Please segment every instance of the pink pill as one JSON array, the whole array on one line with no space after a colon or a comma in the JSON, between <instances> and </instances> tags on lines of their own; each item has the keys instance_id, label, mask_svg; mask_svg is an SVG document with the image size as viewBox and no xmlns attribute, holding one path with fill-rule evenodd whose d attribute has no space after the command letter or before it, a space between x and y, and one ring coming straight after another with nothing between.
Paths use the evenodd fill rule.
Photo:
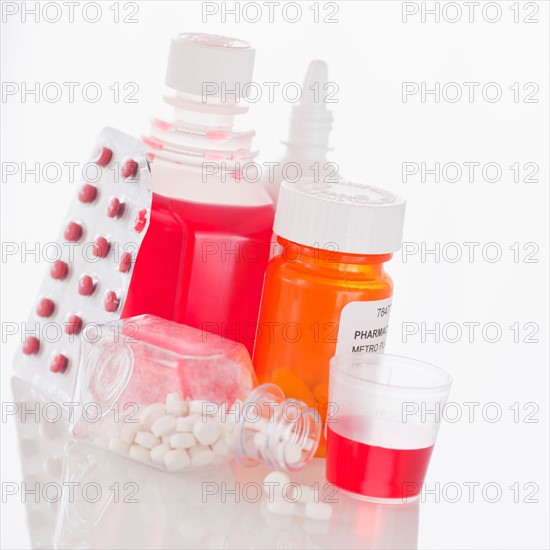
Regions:
<instances>
[{"instance_id":1,"label":"pink pill","mask_svg":"<svg viewBox=\"0 0 550 550\"><path fill-rule=\"evenodd\" d=\"M94 291L96 286L93 279L88 275L82 275L78 282L78 293L81 295L87 296L91 295Z\"/></svg>"},{"instance_id":2,"label":"pink pill","mask_svg":"<svg viewBox=\"0 0 550 550\"><path fill-rule=\"evenodd\" d=\"M75 242L79 240L82 236L82 228L80 224L71 221L67 225L64 234L65 239L68 241Z\"/></svg>"},{"instance_id":3,"label":"pink pill","mask_svg":"<svg viewBox=\"0 0 550 550\"><path fill-rule=\"evenodd\" d=\"M119 264L119 271L123 273L127 273L130 270L132 262L132 257L131 253L127 252L124 252L121 256Z\"/></svg>"},{"instance_id":4,"label":"pink pill","mask_svg":"<svg viewBox=\"0 0 550 550\"><path fill-rule=\"evenodd\" d=\"M129 178L135 176L137 172L138 167L138 163L134 160L132 159L128 159L130 160L125 161L121 169L121 174L122 178Z\"/></svg>"},{"instance_id":5,"label":"pink pill","mask_svg":"<svg viewBox=\"0 0 550 550\"><path fill-rule=\"evenodd\" d=\"M99 166L104 167L108 165L112 158L113 152L109 148L105 147L101 147L99 150L95 163L96 162Z\"/></svg>"},{"instance_id":6,"label":"pink pill","mask_svg":"<svg viewBox=\"0 0 550 550\"><path fill-rule=\"evenodd\" d=\"M33 336L26 337L26 339L22 349L23 353L27 355L32 355L37 353L39 349L40 345L39 339Z\"/></svg>"},{"instance_id":7,"label":"pink pill","mask_svg":"<svg viewBox=\"0 0 550 550\"><path fill-rule=\"evenodd\" d=\"M103 258L107 256L110 250L110 244L108 240L102 236L98 236L93 244L92 251L96 257Z\"/></svg>"},{"instance_id":8,"label":"pink pill","mask_svg":"<svg viewBox=\"0 0 550 550\"><path fill-rule=\"evenodd\" d=\"M68 273L68 264L61 260L57 260L53 265L50 272L53 279L62 280L66 278Z\"/></svg>"},{"instance_id":9,"label":"pink pill","mask_svg":"<svg viewBox=\"0 0 550 550\"><path fill-rule=\"evenodd\" d=\"M50 371L56 373L60 373L65 371L68 365L68 360L65 355L58 353L52 360L50 364Z\"/></svg>"},{"instance_id":10,"label":"pink pill","mask_svg":"<svg viewBox=\"0 0 550 550\"><path fill-rule=\"evenodd\" d=\"M114 312L118 309L120 301L115 291L107 291L104 297L104 307L107 312Z\"/></svg>"},{"instance_id":11,"label":"pink pill","mask_svg":"<svg viewBox=\"0 0 550 550\"><path fill-rule=\"evenodd\" d=\"M143 230L147 222L147 209L143 209L138 212L136 219L134 227L135 231L139 233Z\"/></svg>"},{"instance_id":12,"label":"pink pill","mask_svg":"<svg viewBox=\"0 0 550 550\"><path fill-rule=\"evenodd\" d=\"M37 314L41 317L49 317L52 315L55 308L55 305L53 301L47 298L42 298L39 303L37 309Z\"/></svg>"},{"instance_id":13,"label":"pink pill","mask_svg":"<svg viewBox=\"0 0 550 550\"><path fill-rule=\"evenodd\" d=\"M86 184L82 186L82 187L79 193L79 200L84 203L91 203L96 199L97 195L97 188L90 184Z\"/></svg>"},{"instance_id":14,"label":"pink pill","mask_svg":"<svg viewBox=\"0 0 550 550\"><path fill-rule=\"evenodd\" d=\"M82 321L80 317L76 315L71 315L65 324L65 332L71 335L75 335L80 333L82 328Z\"/></svg>"},{"instance_id":15,"label":"pink pill","mask_svg":"<svg viewBox=\"0 0 550 550\"><path fill-rule=\"evenodd\" d=\"M112 218L119 217L123 216L125 206L123 202L122 203L118 197L112 197L109 201L107 207L107 215Z\"/></svg>"}]
</instances>

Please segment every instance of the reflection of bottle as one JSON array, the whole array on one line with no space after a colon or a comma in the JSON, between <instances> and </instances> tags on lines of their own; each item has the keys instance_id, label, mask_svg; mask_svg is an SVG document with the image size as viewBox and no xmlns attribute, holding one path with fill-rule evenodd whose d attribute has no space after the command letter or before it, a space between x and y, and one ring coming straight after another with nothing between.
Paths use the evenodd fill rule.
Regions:
<instances>
[{"instance_id":1,"label":"reflection of bottle","mask_svg":"<svg viewBox=\"0 0 550 550\"><path fill-rule=\"evenodd\" d=\"M315 539L320 548L360 548L376 550L392 549L413 550L418 548L418 533L420 500L403 503L385 504L361 501L342 492L338 492L338 507L337 514L340 524L350 525L350 528L340 532L332 530L321 538Z\"/></svg>"},{"instance_id":2,"label":"reflection of bottle","mask_svg":"<svg viewBox=\"0 0 550 550\"><path fill-rule=\"evenodd\" d=\"M307 179L294 184L283 183L277 207L274 230L283 249L268 265L263 292L253 362L260 382L272 382L280 386L284 392L318 409L323 419L327 413L329 360L337 352L381 352L384 348L390 310L393 284L382 266L400 246L405 206L404 200L384 190L361 184L341 181L334 184L326 184ZM325 450L322 442L317 456L324 456Z\"/></svg>"},{"instance_id":3,"label":"reflection of bottle","mask_svg":"<svg viewBox=\"0 0 550 550\"><path fill-rule=\"evenodd\" d=\"M275 468L295 470L304 466L316 452L320 437L321 426L318 413L301 402L287 398L275 384L265 384L254 388L256 381L249 355L243 345L229 340L223 342L211 334L150 315L145 315L96 327L90 327L85 332L74 401L83 405L74 411L71 430L76 437L90 440L123 455L168 471L183 471L225 462L233 456L243 465L252 466L261 462ZM89 407L95 408L96 422L89 422Z\"/></svg>"},{"instance_id":4,"label":"reflection of bottle","mask_svg":"<svg viewBox=\"0 0 550 550\"><path fill-rule=\"evenodd\" d=\"M312 177L322 182L336 181L339 177L336 163L328 162L327 157L329 136L332 124L332 115L328 107L334 100L332 87L328 80L328 71L326 63L320 60L315 60L310 63L304 82L300 102L293 106L291 116L288 136L284 143L286 150L283 157L274 168L273 173L268 172L264 179L264 183L275 204L278 198L280 186L284 178L293 180L297 177Z\"/></svg>"},{"instance_id":5,"label":"reflection of bottle","mask_svg":"<svg viewBox=\"0 0 550 550\"><path fill-rule=\"evenodd\" d=\"M164 98L172 110L171 118L155 118L145 141L150 148L153 197L150 225L139 251L123 313L124 317L149 313L208 331L244 343L251 352L265 267L268 259L274 207L264 187L241 179L239 168L257 155L250 147L254 133L234 127L234 117L248 111L241 101L252 74L254 51L247 43L230 38L198 34L181 34L172 41L165 83L174 93Z\"/></svg>"},{"instance_id":6,"label":"reflection of bottle","mask_svg":"<svg viewBox=\"0 0 550 550\"><path fill-rule=\"evenodd\" d=\"M55 527L54 548L66 549L85 548L177 548L188 547L182 539L187 538L182 525L186 526L196 541L202 539L206 534L197 523L205 523L211 503L204 500L205 487L217 487L231 483L233 475L228 465L179 476L165 473L114 455L110 452L79 441L73 441L67 446L63 469L62 486L66 488L73 487L72 494L68 489L64 490ZM51 541L42 547L52 547ZM212 531L219 526L211 524Z\"/></svg>"},{"instance_id":7,"label":"reflection of bottle","mask_svg":"<svg viewBox=\"0 0 550 550\"><path fill-rule=\"evenodd\" d=\"M21 494L8 493L10 483L3 481L3 498L18 499L19 503L23 503L26 510L29 542L23 543L26 548L52 548L52 539L61 495L65 488L61 483L61 479L64 449L70 438L67 419L63 414L61 406L51 401L51 396L41 391L38 387L13 376L11 381L15 410L5 407L5 422L16 421L20 452L21 470L23 477L23 483L20 489ZM3 547L20 547L21 537L25 538L25 533L18 529L3 528ZM6 464L2 479L9 479L8 475L9 465Z\"/></svg>"}]
</instances>

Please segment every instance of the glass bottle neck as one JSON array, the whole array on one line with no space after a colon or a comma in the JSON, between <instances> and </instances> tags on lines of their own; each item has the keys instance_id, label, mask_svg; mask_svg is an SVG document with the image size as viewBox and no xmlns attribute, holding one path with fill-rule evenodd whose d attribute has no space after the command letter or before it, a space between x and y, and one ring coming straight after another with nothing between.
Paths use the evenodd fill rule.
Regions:
<instances>
[{"instance_id":1,"label":"glass bottle neck","mask_svg":"<svg viewBox=\"0 0 550 550\"><path fill-rule=\"evenodd\" d=\"M260 462L276 469L295 470L300 469L314 456L320 440L321 428L319 413L300 401L286 399L281 389L274 384L263 384L254 390L242 406L235 444L236 456L241 464L252 466Z\"/></svg>"}]
</instances>

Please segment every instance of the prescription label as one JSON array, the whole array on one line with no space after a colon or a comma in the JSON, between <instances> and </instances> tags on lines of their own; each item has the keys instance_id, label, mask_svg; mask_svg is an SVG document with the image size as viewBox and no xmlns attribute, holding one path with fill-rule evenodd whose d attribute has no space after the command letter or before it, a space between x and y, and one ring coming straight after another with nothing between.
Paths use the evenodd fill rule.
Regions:
<instances>
[{"instance_id":1,"label":"prescription label","mask_svg":"<svg viewBox=\"0 0 550 550\"><path fill-rule=\"evenodd\" d=\"M336 347L336 354L343 353L375 353L384 351L392 301L391 297L383 300L371 301L356 301L346 304L341 312L339 325L338 340Z\"/></svg>"}]
</instances>

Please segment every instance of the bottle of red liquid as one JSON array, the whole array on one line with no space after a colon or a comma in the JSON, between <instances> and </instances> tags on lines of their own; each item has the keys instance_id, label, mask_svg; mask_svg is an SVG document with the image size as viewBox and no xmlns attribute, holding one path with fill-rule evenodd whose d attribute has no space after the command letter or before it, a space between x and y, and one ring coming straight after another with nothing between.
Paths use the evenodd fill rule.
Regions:
<instances>
[{"instance_id":1,"label":"bottle of red liquid","mask_svg":"<svg viewBox=\"0 0 550 550\"><path fill-rule=\"evenodd\" d=\"M242 177L243 170L251 165L256 154L251 148L254 131L235 128L234 117L249 110L244 100L252 75L254 51L246 42L226 37L185 33L172 39L165 83L172 91L163 98L171 111L171 116L153 118L150 133L143 139L150 149L153 197L150 226L138 253L123 313L124 318L148 313L201 329L242 343L252 352L265 266L269 258L274 209L271 199L259 180L253 183Z\"/></svg>"}]
</instances>

